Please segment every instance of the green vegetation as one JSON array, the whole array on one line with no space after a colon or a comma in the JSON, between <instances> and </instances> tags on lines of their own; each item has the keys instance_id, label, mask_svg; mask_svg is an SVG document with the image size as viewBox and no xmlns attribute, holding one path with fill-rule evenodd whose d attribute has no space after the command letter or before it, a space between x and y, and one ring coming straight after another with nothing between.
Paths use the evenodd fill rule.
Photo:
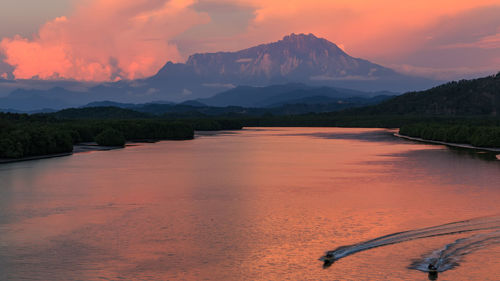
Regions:
<instances>
[{"instance_id":1,"label":"green vegetation","mask_svg":"<svg viewBox=\"0 0 500 281\"><path fill-rule=\"evenodd\" d=\"M230 130L242 128L242 119L209 117L183 118L161 118L131 110L112 107L95 108L69 109L54 113L29 115L25 114L0 113L0 158L19 158L72 152L74 144L85 142L95 142L100 145L107 146L123 146L126 141L175 140L193 139L195 130Z\"/></svg>"},{"instance_id":2,"label":"green vegetation","mask_svg":"<svg viewBox=\"0 0 500 281\"><path fill-rule=\"evenodd\" d=\"M25 124L13 126L3 123L0 127L0 158L19 158L28 156L32 156L71 152L73 149L73 144L71 135L69 131L48 126L40 126L33 124Z\"/></svg>"},{"instance_id":3,"label":"green vegetation","mask_svg":"<svg viewBox=\"0 0 500 281\"><path fill-rule=\"evenodd\" d=\"M233 119L223 118L225 119L202 118L198 118L200 119L185 120L194 126L195 130L202 131L206 131L229 130L239 130L243 128L243 121L237 118Z\"/></svg>"},{"instance_id":4,"label":"green vegetation","mask_svg":"<svg viewBox=\"0 0 500 281\"><path fill-rule=\"evenodd\" d=\"M35 115L0 113L0 158L18 158L71 152L74 144L82 142L94 142L107 146L123 146L126 141L157 140L179 140L192 139L194 135L194 129L190 123L176 121L149 119L119 120L62 120L50 115Z\"/></svg>"},{"instance_id":5,"label":"green vegetation","mask_svg":"<svg viewBox=\"0 0 500 281\"><path fill-rule=\"evenodd\" d=\"M124 146L126 141L125 138L121 132L111 128L108 128L103 131L95 137L95 140L98 145L107 146L118 146L122 147Z\"/></svg>"},{"instance_id":6,"label":"green vegetation","mask_svg":"<svg viewBox=\"0 0 500 281\"><path fill-rule=\"evenodd\" d=\"M417 92L411 92L394 98L377 105L360 109L354 109L350 111L351 113L374 115L383 114L406 115L410 114L422 116L486 116L497 116L500 111L500 72L496 75L477 79L469 80L453 81L425 91Z\"/></svg>"},{"instance_id":7,"label":"green vegetation","mask_svg":"<svg viewBox=\"0 0 500 281\"><path fill-rule=\"evenodd\" d=\"M468 125L456 123L416 123L402 126L400 129L400 134L405 136L416 137L428 140L441 141L453 143L468 144L479 147L500 147L500 126L498 125L482 126Z\"/></svg>"},{"instance_id":8,"label":"green vegetation","mask_svg":"<svg viewBox=\"0 0 500 281\"><path fill-rule=\"evenodd\" d=\"M96 136L108 129L113 129L121 133L127 141L158 140L179 140L192 139L194 136L194 128L187 122L150 119L152 120L143 120L140 119L136 120L83 120L61 121L58 125L73 131L73 139L75 143L84 142L91 142L96 141Z\"/></svg>"}]
</instances>

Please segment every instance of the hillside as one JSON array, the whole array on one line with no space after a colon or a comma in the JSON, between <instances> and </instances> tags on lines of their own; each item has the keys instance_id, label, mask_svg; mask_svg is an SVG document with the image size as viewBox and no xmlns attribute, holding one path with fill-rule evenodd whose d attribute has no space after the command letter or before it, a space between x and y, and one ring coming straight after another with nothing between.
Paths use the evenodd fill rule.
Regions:
<instances>
[{"instance_id":1,"label":"hillside","mask_svg":"<svg viewBox=\"0 0 500 281\"><path fill-rule=\"evenodd\" d=\"M287 83L289 84L266 86L268 87L262 87L240 86L230 90L223 92L212 97L198 100L201 103L212 106L231 106L254 107L260 108L267 107L276 107L281 105L302 103L313 104L320 104L343 101L348 98L359 97L360 99L368 99L374 96L392 96L397 94L390 92L366 92L340 88L328 87L315 87L299 83Z\"/></svg>"},{"instance_id":2,"label":"hillside","mask_svg":"<svg viewBox=\"0 0 500 281\"><path fill-rule=\"evenodd\" d=\"M499 74L483 78L471 80L463 80L456 82L452 82L424 91L407 93L393 98L378 105L366 108L347 111L351 114L399 114L434 116L488 116L497 117L500 110L500 72Z\"/></svg>"},{"instance_id":3,"label":"hillside","mask_svg":"<svg viewBox=\"0 0 500 281\"><path fill-rule=\"evenodd\" d=\"M61 119L102 119L100 120L109 119L143 119L153 117L149 114L145 113L136 111L129 109L110 106L106 106L102 107L96 107L74 108L65 109L54 113L49 113L48 115Z\"/></svg>"}]
</instances>

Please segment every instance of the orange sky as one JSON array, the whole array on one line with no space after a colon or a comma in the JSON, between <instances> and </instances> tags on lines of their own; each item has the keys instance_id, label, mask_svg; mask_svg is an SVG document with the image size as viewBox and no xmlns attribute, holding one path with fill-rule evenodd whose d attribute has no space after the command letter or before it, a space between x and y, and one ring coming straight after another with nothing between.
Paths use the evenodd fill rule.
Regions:
<instances>
[{"instance_id":1,"label":"orange sky","mask_svg":"<svg viewBox=\"0 0 500 281\"><path fill-rule=\"evenodd\" d=\"M290 33L312 33L336 43L353 56L365 58L405 72L430 76L463 75L471 73L496 72L500 59L500 0L475 0L407 1L385 0L373 1L351 0L198 0L73 0L74 5L58 17L40 26L33 36L0 36L0 56L10 68L16 78L71 79L94 81L104 81L140 78L152 75L168 60L180 62L193 52L235 50L266 42L275 41Z\"/></svg>"}]
</instances>

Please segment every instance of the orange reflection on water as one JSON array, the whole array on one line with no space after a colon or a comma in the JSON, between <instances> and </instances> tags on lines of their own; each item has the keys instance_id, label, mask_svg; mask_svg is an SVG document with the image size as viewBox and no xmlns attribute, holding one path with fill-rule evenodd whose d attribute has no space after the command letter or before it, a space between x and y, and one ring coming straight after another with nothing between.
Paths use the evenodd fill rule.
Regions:
<instances>
[{"instance_id":1,"label":"orange reflection on water","mask_svg":"<svg viewBox=\"0 0 500 281\"><path fill-rule=\"evenodd\" d=\"M70 157L2 166L0 177L4 188L0 191L3 215L0 221L0 276L49 278L53 280L110 278L165 280L285 280L426 280L426 274L406 268L411 260L468 234L425 239L369 250L340 260L327 270L323 270L318 259L325 251L396 232L497 213L500 196L500 163L478 159L477 155L451 151L443 147L419 144L397 139L386 130L333 128L260 128L199 137L192 141L147 144L115 151L81 154ZM493 281L500 267L493 257L499 254L497 247L478 251L465 259L464 265L442 274L439 280L458 280L462 278Z\"/></svg>"}]
</instances>

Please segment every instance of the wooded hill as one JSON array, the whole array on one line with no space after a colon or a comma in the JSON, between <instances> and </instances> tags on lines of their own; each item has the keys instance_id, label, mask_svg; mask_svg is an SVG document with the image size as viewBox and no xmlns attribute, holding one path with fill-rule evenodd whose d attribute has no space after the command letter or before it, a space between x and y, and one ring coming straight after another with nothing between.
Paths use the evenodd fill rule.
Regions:
<instances>
[{"instance_id":1,"label":"wooded hill","mask_svg":"<svg viewBox=\"0 0 500 281\"><path fill-rule=\"evenodd\" d=\"M461 116L486 116L497 117L500 111L500 73L480 79L455 81L444 84L425 91L406 93L374 106L358 109L349 110L347 112L359 114L386 114L408 115Z\"/></svg>"}]
</instances>

